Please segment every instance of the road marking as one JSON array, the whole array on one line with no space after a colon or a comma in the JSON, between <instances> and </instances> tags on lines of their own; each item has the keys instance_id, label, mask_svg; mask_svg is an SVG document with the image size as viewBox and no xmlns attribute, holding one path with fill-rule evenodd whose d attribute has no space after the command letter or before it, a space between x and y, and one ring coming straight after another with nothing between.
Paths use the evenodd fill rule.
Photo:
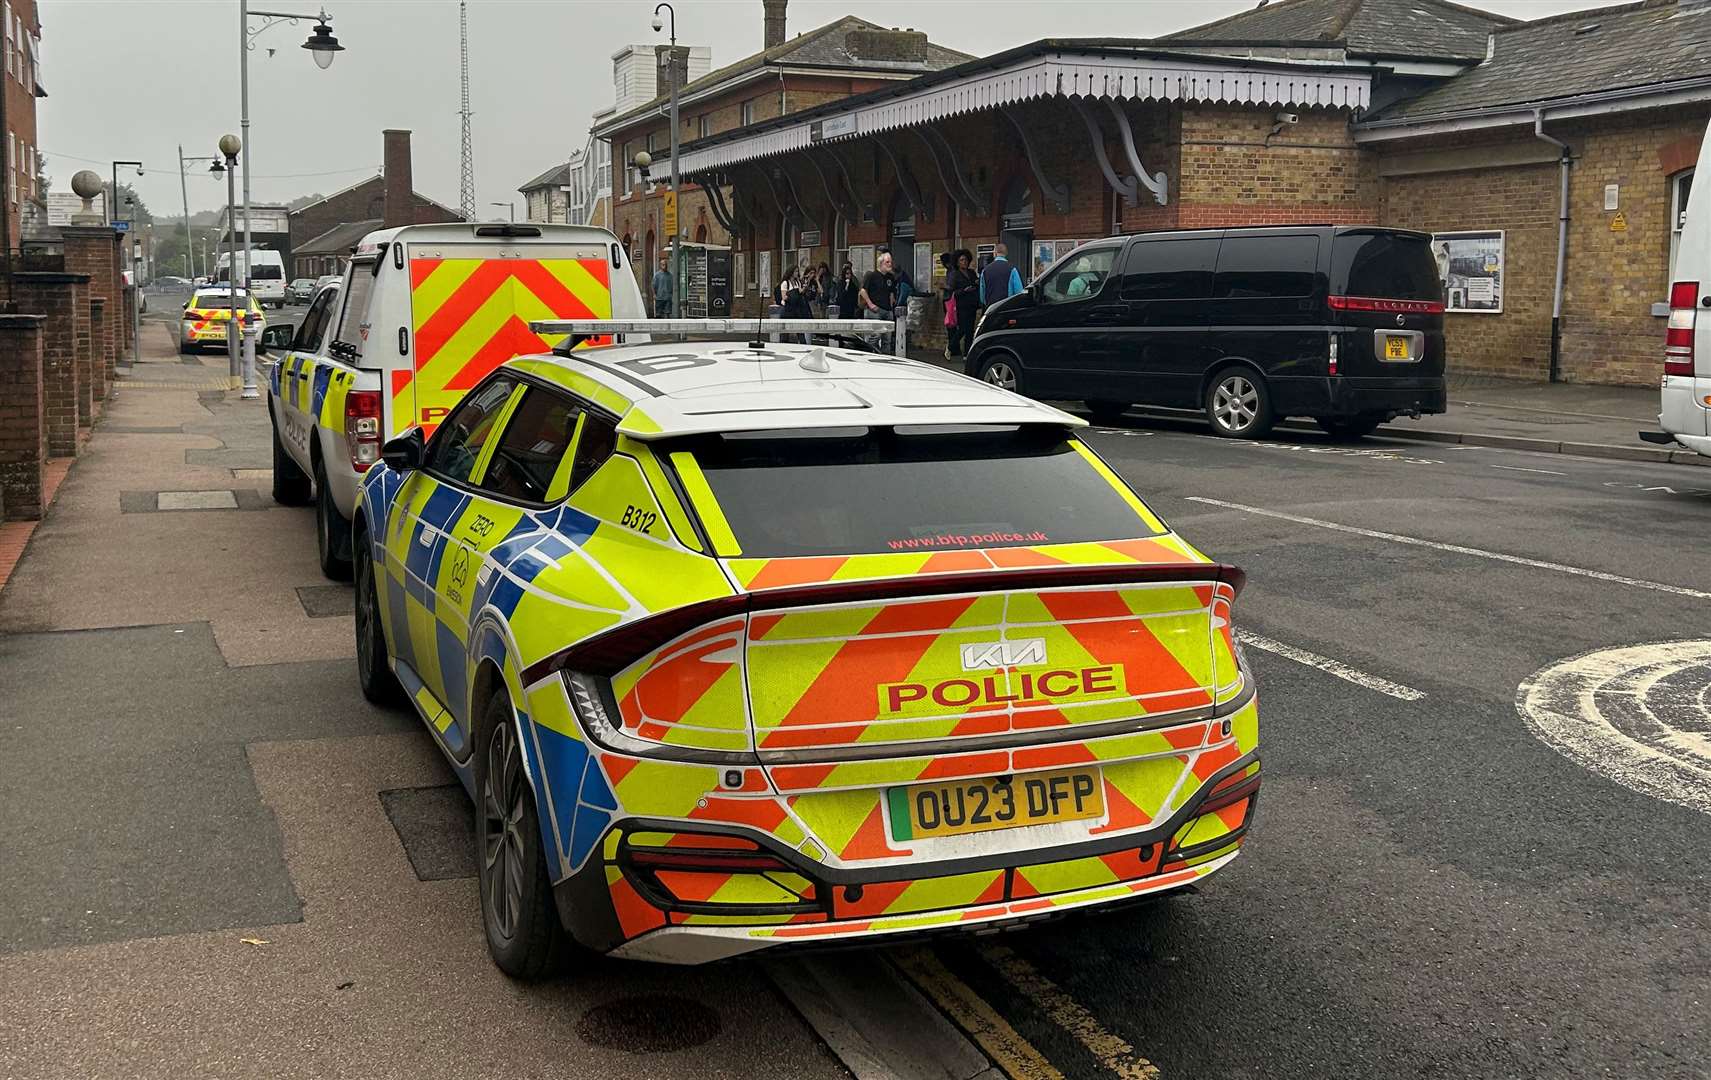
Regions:
<instances>
[{"instance_id":1,"label":"road marking","mask_svg":"<svg viewBox=\"0 0 1711 1080\"><path fill-rule=\"evenodd\" d=\"M1056 1023L1075 1037L1105 1069L1121 1080L1159 1080L1159 1070L1140 1054L1125 1040L1105 1028L1094 1015L1007 946L995 945L983 949L984 957L1014 985L1036 1003Z\"/></svg>"},{"instance_id":2,"label":"road marking","mask_svg":"<svg viewBox=\"0 0 1711 1080\"><path fill-rule=\"evenodd\" d=\"M1501 470L1562 476L1568 475L1564 472L1552 470L1518 467L1496 464L1492 464L1490 467Z\"/></svg>"},{"instance_id":3,"label":"road marking","mask_svg":"<svg viewBox=\"0 0 1711 1080\"><path fill-rule=\"evenodd\" d=\"M1238 628L1237 637L1242 643L1289 659L1324 672L1345 681L1403 701L1418 701L1427 697L1424 692L1369 674L1327 657Z\"/></svg>"},{"instance_id":4,"label":"road marking","mask_svg":"<svg viewBox=\"0 0 1711 1080\"><path fill-rule=\"evenodd\" d=\"M924 948L917 947L895 951L891 957L903 972L971 1037L999 1068L1014 1080L1064 1080L1063 1074L971 988L947 969L935 954Z\"/></svg>"},{"instance_id":5,"label":"road marking","mask_svg":"<svg viewBox=\"0 0 1711 1080\"><path fill-rule=\"evenodd\" d=\"M1711 707L1706 690L1711 689L1711 640L1690 640L1601 649L1575 656L1542 669L1519 685L1516 707L1531 731L1558 752L1586 768L1636 792L1711 815Z\"/></svg>"},{"instance_id":6,"label":"road marking","mask_svg":"<svg viewBox=\"0 0 1711 1080\"><path fill-rule=\"evenodd\" d=\"M1644 580L1509 554L1357 527L1214 499L1189 496L1187 501L1205 504L1366 537L1478 557L1699 599L1711 599L1711 592Z\"/></svg>"}]
</instances>

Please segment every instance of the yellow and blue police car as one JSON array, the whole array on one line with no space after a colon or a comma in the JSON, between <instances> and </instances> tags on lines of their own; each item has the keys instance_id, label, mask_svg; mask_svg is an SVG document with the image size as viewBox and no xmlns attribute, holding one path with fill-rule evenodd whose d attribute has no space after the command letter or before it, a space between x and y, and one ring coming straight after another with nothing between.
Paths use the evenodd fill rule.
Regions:
<instances>
[{"instance_id":1,"label":"yellow and blue police car","mask_svg":"<svg viewBox=\"0 0 1711 1080\"><path fill-rule=\"evenodd\" d=\"M493 959L513 977L538 977L580 951L692 964L777 946L871 940L942 929L986 930L1154 896L1201 881L1238 857L1260 787L1255 687L1232 632L1232 608L1244 576L1178 537L1077 435L1084 421L1034 401L925 364L826 346L700 341L632 344L514 358L474 385L427 440L415 429L391 440L363 483L354 530L359 681L370 698L404 697L419 714L475 801L482 915Z\"/></svg>"},{"instance_id":2,"label":"yellow and blue police car","mask_svg":"<svg viewBox=\"0 0 1711 1080\"><path fill-rule=\"evenodd\" d=\"M179 324L178 342L180 353L190 353L208 346L226 347L226 330L232 314L232 297L228 287L198 288L184 307ZM260 306L246 289L238 291L238 307L243 318L257 327L257 334L265 327L265 317Z\"/></svg>"}]
</instances>

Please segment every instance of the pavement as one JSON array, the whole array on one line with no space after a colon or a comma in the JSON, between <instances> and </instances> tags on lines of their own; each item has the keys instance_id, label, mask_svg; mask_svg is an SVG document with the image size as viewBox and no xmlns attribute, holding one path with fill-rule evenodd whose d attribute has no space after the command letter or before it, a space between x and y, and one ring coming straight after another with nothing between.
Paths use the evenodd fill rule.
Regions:
<instances>
[{"instance_id":1,"label":"pavement","mask_svg":"<svg viewBox=\"0 0 1711 1080\"><path fill-rule=\"evenodd\" d=\"M386 1076L1074 1078L1686 1078L1711 1076L1711 909L1711 569L1711 483L1670 464L1374 436L1354 446L1291 430L1253 443L1214 439L1193 424L1137 418L1086 437L1188 540L1249 572L1234 618L1259 685L1265 784L1256 828L1241 858L1187 896L1003 935L681 969L592 960L541 986L510 983L487 960L473 881L468 803L414 717L368 706L354 685L348 590L315 569L311 511L269 503L265 413L218 389L224 358L181 364L159 326L0 595L0 694L11 741L0 774L0 1013L0 1077Z\"/></svg>"}]
</instances>

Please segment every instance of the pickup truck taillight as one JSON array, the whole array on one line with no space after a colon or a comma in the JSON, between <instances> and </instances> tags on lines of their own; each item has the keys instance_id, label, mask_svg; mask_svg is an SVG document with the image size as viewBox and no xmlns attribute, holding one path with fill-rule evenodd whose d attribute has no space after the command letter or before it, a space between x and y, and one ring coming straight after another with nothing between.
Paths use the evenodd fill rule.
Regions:
<instances>
[{"instance_id":1,"label":"pickup truck taillight","mask_svg":"<svg viewBox=\"0 0 1711 1080\"><path fill-rule=\"evenodd\" d=\"M1664 352L1664 375L1680 375L1691 376L1695 373L1694 342L1696 315L1699 293L1699 283L1691 281L1673 282L1670 295L1670 306Z\"/></svg>"},{"instance_id":2,"label":"pickup truck taillight","mask_svg":"<svg viewBox=\"0 0 1711 1080\"><path fill-rule=\"evenodd\" d=\"M352 467L356 472L361 473L380 460L381 438L381 395L379 391L349 391L345 405L345 431Z\"/></svg>"}]
</instances>

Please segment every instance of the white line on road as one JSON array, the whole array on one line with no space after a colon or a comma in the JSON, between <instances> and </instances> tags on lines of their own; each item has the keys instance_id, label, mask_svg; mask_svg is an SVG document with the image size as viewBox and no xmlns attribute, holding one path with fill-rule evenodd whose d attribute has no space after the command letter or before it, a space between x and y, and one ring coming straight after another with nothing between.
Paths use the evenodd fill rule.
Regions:
<instances>
[{"instance_id":1,"label":"white line on road","mask_svg":"<svg viewBox=\"0 0 1711 1080\"><path fill-rule=\"evenodd\" d=\"M1567 474L1563 472L1553 470L1529 468L1509 466L1497 464L1493 464L1489 467L1502 470L1562 476Z\"/></svg>"},{"instance_id":2,"label":"white line on road","mask_svg":"<svg viewBox=\"0 0 1711 1080\"><path fill-rule=\"evenodd\" d=\"M1316 669L1348 682L1403 701L1418 701L1427 697L1423 692L1364 672L1330 658L1244 630L1237 630L1237 636L1243 644L1278 655Z\"/></svg>"},{"instance_id":3,"label":"white line on road","mask_svg":"<svg viewBox=\"0 0 1711 1080\"><path fill-rule=\"evenodd\" d=\"M1366 537L1478 557L1699 599L1711 599L1711 592L1644 580L1504 553L1368 529L1219 500L1189 496L1186 501L1199 503Z\"/></svg>"}]
</instances>

